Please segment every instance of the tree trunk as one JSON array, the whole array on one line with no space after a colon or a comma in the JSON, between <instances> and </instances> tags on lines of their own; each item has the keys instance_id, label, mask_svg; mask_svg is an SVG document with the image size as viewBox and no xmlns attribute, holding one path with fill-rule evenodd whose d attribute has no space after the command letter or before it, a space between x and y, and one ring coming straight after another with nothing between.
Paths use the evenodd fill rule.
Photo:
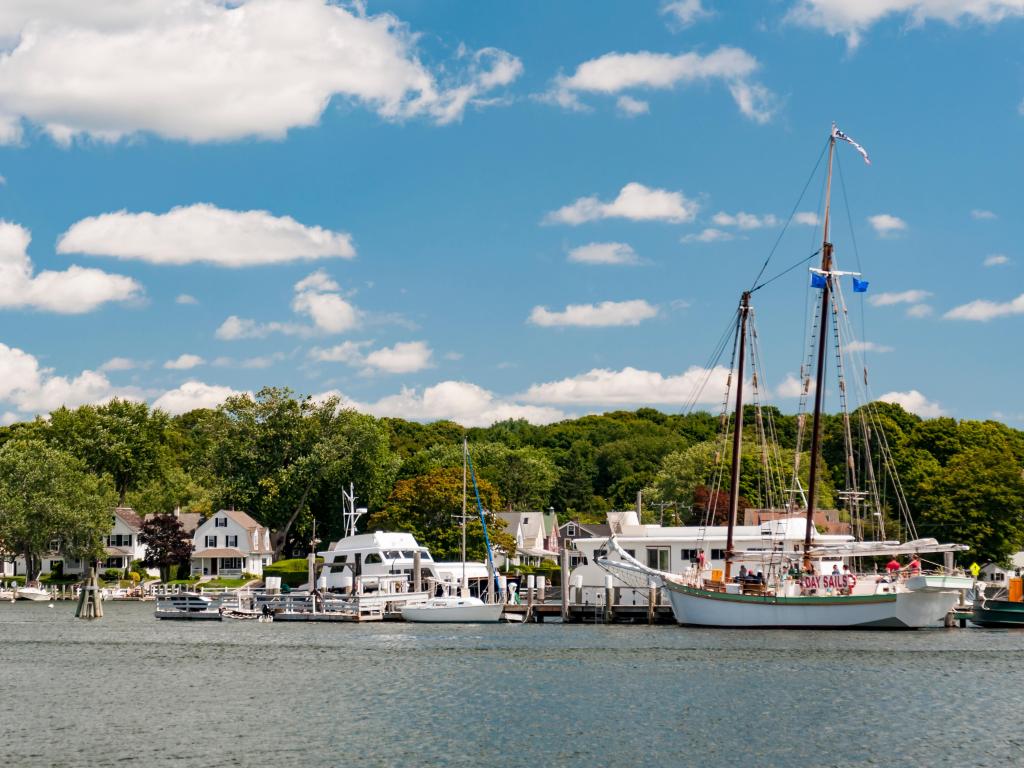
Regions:
<instances>
[{"instance_id":1,"label":"tree trunk","mask_svg":"<svg viewBox=\"0 0 1024 768\"><path fill-rule=\"evenodd\" d=\"M305 504L315 478L313 478L307 485L294 512L282 530L277 532L272 535L272 540L274 551L274 561L279 560L282 555L289 531L299 515Z\"/></svg>"},{"instance_id":2,"label":"tree trunk","mask_svg":"<svg viewBox=\"0 0 1024 768\"><path fill-rule=\"evenodd\" d=\"M37 560L34 554L27 546L24 551L24 555L26 566L26 585L38 578L41 562Z\"/></svg>"}]
</instances>

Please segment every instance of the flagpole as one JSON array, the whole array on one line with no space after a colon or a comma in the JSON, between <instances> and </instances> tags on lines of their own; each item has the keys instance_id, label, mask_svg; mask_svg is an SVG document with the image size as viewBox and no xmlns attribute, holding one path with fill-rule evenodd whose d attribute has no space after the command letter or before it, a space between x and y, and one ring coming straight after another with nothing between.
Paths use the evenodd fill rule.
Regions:
<instances>
[{"instance_id":1,"label":"flagpole","mask_svg":"<svg viewBox=\"0 0 1024 768\"><path fill-rule=\"evenodd\" d=\"M832 245L829 241L830 203L833 159L836 139L836 127L833 122L830 138L824 216L822 257L821 269L826 284L821 288L822 293L818 335L818 345L816 379L810 458L805 537L804 542L804 569L811 567L809 553L814 522L814 507L816 503L818 459L820 448L821 415L824 385L825 352L828 326L827 319L830 303L830 293L831 277L829 273L832 265Z\"/></svg>"}]
</instances>

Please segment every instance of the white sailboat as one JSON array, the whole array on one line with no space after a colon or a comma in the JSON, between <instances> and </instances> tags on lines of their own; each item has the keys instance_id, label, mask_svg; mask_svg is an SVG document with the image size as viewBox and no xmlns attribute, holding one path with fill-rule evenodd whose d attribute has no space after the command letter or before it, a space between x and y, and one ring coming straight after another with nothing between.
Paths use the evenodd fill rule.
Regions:
<instances>
[{"instance_id":1,"label":"white sailboat","mask_svg":"<svg viewBox=\"0 0 1024 768\"><path fill-rule=\"evenodd\" d=\"M469 585L466 570L467 477L468 453L468 444L464 439L463 495L461 521L461 546L462 578L459 587L460 594L436 597L422 603L403 607L401 611L402 617L405 621L424 623L497 623L501 618L503 607L500 602L486 603L479 598L469 595ZM494 595L496 582L494 577L493 560L483 510L477 493L479 515L483 526L488 555L489 586L488 595Z\"/></svg>"},{"instance_id":2,"label":"white sailboat","mask_svg":"<svg viewBox=\"0 0 1024 768\"><path fill-rule=\"evenodd\" d=\"M924 538L904 543L889 541L815 544L814 508L818 497L818 468L827 337L830 323L835 325L837 346L846 316L838 281L842 277L860 274L837 270L829 234L833 158L837 139L851 143L867 159L866 152L833 125L828 146L828 165L820 268L812 269L812 286L822 291L815 343L817 350L805 533L802 547L784 548L783 543L769 540L760 552L736 552L734 537L738 511L743 422L744 363L750 343L755 386L759 373L753 347L751 293L771 280L743 293L737 314L735 389L728 525L723 570L692 568L684 575L660 571L637 561L612 537L607 544L618 558L602 557L597 562L625 581L656 580L668 595L676 621L681 624L716 627L913 629L933 625L942 620L958 601L960 591L971 588L971 578L951 573L952 553L968 548ZM905 579L840 570L837 562L858 562L858 558L917 554L943 553L947 568L941 573L922 575L919 569ZM842 377L838 387L843 404L848 469L853 468L849 414L845 410L846 382ZM732 565L743 560L760 569L755 579L732 578ZM845 493L855 506L869 495L855 487ZM797 477L800 452L797 448L792 492L804 496ZM809 376L804 385L805 396L812 389ZM758 410L758 433L765 435ZM909 513L900 494L901 512ZM832 573L822 568L823 562L833 566ZM866 284L855 285L855 290L866 290Z\"/></svg>"}]
</instances>

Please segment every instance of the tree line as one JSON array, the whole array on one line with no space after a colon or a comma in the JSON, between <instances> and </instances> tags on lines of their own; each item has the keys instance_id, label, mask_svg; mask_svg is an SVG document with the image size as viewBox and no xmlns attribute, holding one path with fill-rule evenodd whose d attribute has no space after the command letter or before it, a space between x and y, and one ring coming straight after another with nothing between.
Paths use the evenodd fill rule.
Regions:
<instances>
[{"instance_id":1,"label":"tree line","mask_svg":"<svg viewBox=\"0 0 1024 768\"><path fill-rule=\"evenodd\" d=\"M49 417L0 428L0 545L7 553L39 558L55 538L71 557L99 557L113 504L131 505L140 515L169 513L175 509L208 514L222 508L242 509L275 532L279 554L305 553L315 530L323 546L342 534L342 489L354 482L359 504L371 511L361 529L410 530L440 558L458 557L457 516L462 510L462 438L468 438L482 504L489 511L555 508L560 517L600 522L609 509L631 508L643 490L648 514L685 524L711 516L720 521L729 501L713 480L729 467L722 449L719 418L707 413L669 414L650 408L591 415L542 426L515 419L469 430L447 420L426 424L344 410L336 399L317 401L280 388L266 388L253 395L232 396L221 406L172 417L143 403L115 400L103 405L56 409ZM1024 433L994 421L922 419L895 405L876 402L872 430L883 433L920 535L971 545L970 558L1003 561L1024 546ZM769 407L746 417L740 506L763 507L772 499L758 477L755 423L771 418L777 467L791 472L797 446L798 418ZM841 506L848 462L843 416L833 415L824 418L819 507ZM878 476L889 517L898 520L893 477ZM469 526L470 556L483 555L482 527L475 518ZM492 541L509 548L512 536L491 517ZM802 457L803 487L809 461ZM477 503L470 487L470 511Z\"/></svg>"}]
</instances>

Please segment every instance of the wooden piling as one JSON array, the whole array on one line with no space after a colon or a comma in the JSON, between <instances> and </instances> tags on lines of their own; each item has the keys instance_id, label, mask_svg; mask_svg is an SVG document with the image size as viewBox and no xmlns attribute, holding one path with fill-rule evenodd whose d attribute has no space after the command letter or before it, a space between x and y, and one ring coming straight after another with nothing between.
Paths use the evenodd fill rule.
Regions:
<instances>
[{"instance_id":1,"label":"wooden piling","mask_svg":"<svg viewBox=\"0 0 1024 768\"><path fill-rule=\"evenodd\" d=\"M658 591L656 586L652 581L648 587L648 600L647 621L649 625L653 625L655 623L657 598Z\"/></svg>"},{"instance_id":2,"label":"wooden piling","mask_svg":"<svg viewBox=\"0 0 1024 768\"><path fill-rule=\"evenodd\" d=\"M413 560L413 591L417 593L422 592L421 563L421 554L418 549L414 551Z\"/></svg>"},{"instance_id":3,"label":"wooden piling","mask_svg":"<svg viewBox=\"0 0 1024 768\"><path fill-rule=\"evenodd\" d=\"M533 610L535 586L535 576L531 574L527 576L527 607L526 620L529 621L533 619Z\"/></svg>"},{"instance_id":4,"label":"wooden piling","mask_svg":"<svg viewBox=\"0 0 1024 768\"><path fill-rule=\"evenodd\" d=\"M605 623L611 623L613 619L613 608L614 596L613 577L609 574L605 576L605 590L604 619Z\"/></svg>"}]
</instances>

